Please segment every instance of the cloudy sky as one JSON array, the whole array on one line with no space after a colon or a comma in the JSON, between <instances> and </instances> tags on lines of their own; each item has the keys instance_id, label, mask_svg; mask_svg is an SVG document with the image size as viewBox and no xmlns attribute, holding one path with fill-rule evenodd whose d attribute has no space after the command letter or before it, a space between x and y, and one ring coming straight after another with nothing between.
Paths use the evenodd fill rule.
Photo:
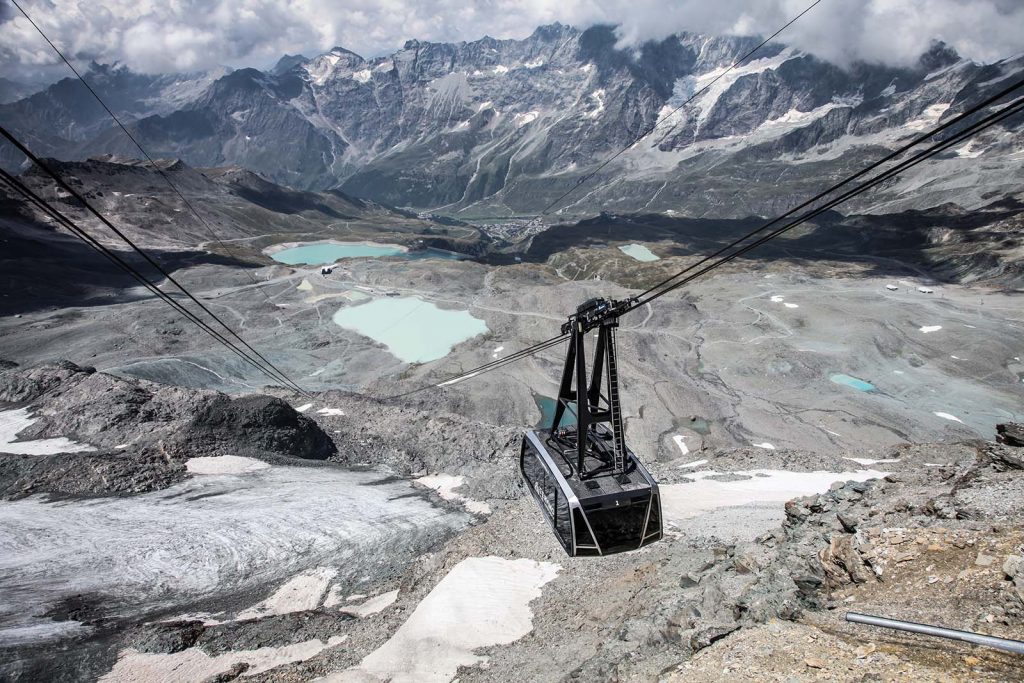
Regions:
<instances>
[{"instance_id":1,"label":"cloudy sky","mask_svg":"<svg viewBox=\"0 0 1024 683\"><path fill-rule=\"evenodd\" d=\"M18 0L57 45L80 61L122 62L139 71L162 72L200 69L218 65L269 67L283 53L314 55L340 44L367 57L392 52L410 38L437 41L472 40L485 36L522 38L539 25L558 21L583 27L597 23L617 23L623 47L683 30L769 35L813 0L335 0ZM778 39L843 65L857 59L908 65L937 37L953 45L962 55L981 61L992 61L1024 51L1024 0L824 0ZM0 0L0 76L29 81L43 74L65 75L53 69L55 55L8 0Z\"/></svg>"}]
</instances>

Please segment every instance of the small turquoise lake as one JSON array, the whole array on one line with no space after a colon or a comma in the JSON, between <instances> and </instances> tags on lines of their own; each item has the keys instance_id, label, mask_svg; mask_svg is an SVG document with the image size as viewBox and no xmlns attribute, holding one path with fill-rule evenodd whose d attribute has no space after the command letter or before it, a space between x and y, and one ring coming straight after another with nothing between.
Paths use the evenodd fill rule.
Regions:
<instances>
[{"instance_id":1,"label":"small turquoise lake","mask_svg":"<svg viewBox=\"0 0 1024 683\"><path fill-rule=\"evenodd\" d=\"M846 386L864 392L876 391L876 387L870 383L855 377L845 374L839 373L830 376L830 380L834 383Z\"/></svg>"},{"instance_id":2,"label":"small turquoise lake","mask_svg":"<svg viewBox=\"0 0 1024 683\"><path fill-rule=\"evenodd\" d=\"M643 245L637 244L631 244L624 246L617 247L624 253L637 261L648 262L660 260L660 258Z\"/></svg>"},{"instance_id":3,"label":"small turquoise lake","mask_svg":"<svg viewBox=\"0 0 1024 683\"><path fill-rule=\"evenodd\" d=\"M434 258L457 260L465 256L456 253L435 249L427 249L410 251L395 245L378 245L359 243L326 242L301 245L279 251L269 255L276 261L289 265L323 265L350 258L375 258L395 256L411 260Z\"/></svg>"},{"instance_id":4,"label":"small turquoise lake","mask_svg":"<svg viewBox=\"0 0 1024 683\"><path fill-rule=\"evenodd\" d=\"M386 297L357 305L344 307L334 314L333 321L342 328L355 331L386 346L391 354L406 363L424 363L444 357L459 343L488 331L486 323L465 311L440 309L434 304L415 297Z\"/></svg>"}]
</instances>

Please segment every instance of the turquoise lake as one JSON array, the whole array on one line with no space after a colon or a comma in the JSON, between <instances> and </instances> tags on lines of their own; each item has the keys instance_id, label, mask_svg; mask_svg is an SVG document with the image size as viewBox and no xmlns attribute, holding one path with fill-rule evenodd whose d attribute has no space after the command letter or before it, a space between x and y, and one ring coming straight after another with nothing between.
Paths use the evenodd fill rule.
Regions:
<instances>
[{"instance_id":1,"label":"turquoise lake","mask_svg":"<svg viewBox=\"0 0 1024 683\"><path fill-rule=\"evenodd\" d=\"M457 260L465 256L456 253L434 249L407 251L395 246L331 242L301 245L270 254L272 259L288 265L323 265L350 258L396 256L411 260L434 258Z\"/></svg>"},{"instance_id":2,"label":"turquoise lake","mask_svg":"<svg viewBox=\"0 0 1024 683\"><path fill-rule=\"evenodd\" d=\"M863 392L868 392L876 390L876 387L870 383L852 376L840 373L831 375L830 380L834 383L844 385Z\"/></svg>"},{"instance_id":3,"label":"turquoise lake","mask_svg":"<svg viewBox=\"0 0 1024 683\"><path fill-rule=\"evenodd\" d=\"M391 354L406 363L424 363L444 357L459 343L488 331L485 321L473 317L468 311L445 310L417 297L388 297L376 299L363 304L344 307L334 314L333 321L342 328L355 331L385 345Z\"/></svg>"},{"instance_id":4,"label":"turquoise lake","mask_svg":"<svg viewBox=\"0 0 1024 683\"><path fill-rule=\"evenodd\" d=\"M632 244L618 247L621 251L637 261L648 262L660 260L660 258L643 245L637 244Z\"/></svg>"}]
</instances>

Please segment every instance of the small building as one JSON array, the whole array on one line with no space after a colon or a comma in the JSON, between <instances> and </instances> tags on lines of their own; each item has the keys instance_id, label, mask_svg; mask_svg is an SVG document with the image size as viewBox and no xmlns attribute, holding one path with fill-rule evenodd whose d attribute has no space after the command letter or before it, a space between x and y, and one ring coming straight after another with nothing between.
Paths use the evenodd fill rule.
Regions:
<instances>
[{"instance_id":1,"label":"small building","mask_svg":"<svg viewBox=\"0 0 1024 683\"><path fill-rule=\"evenodd\" d=\"M335 267L332 266L328 267L322 267L321 270L321 275L325 275L324 276L332 274L334 268Z\"/></svg>"},{"instance_id":2,"label":"small building","mask_svg":"<svg viewBox=\"0 0 1024 683\"><path fill-rule=\"evenodd\" d=\"M924 294L931 294L935 291L931 288L923 286L917 287L917 291Z\"/></svg>"}]
</instances>

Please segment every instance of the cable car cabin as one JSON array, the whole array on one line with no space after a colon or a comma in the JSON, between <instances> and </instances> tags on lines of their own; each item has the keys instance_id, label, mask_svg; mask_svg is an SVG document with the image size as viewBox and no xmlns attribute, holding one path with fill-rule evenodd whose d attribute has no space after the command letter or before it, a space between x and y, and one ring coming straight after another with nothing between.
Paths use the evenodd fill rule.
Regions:
<instances>
[{"instance_id":1,"label":"cable car cabin","mask_svg":"<svg viewBox=\"0 0 1024 683\"><path fill-rule=\"evenodd\" d=\"M580 480L572 461L576 453L575 432L567 432L561 437L545 429L527 431L523 440L520 459L521 473L543 514L562 546L569 555L603 555L636 549L662 538L661 509L657 483L631 451L627 449L624 473L616 474L611 470ZM610 430L595 431L591 434L592 448L607 448L612 437ZM589 457L589 465L600 468L603 458Z\"/></svg>"},{"instance_id":2,"label":"cable car cabin","mask_svg":"<svg viewBox=\"0 0 1024 683\"><path fill-rule=\"evenodd\" d=\"M571 336L553 421L549 428L526 431L522 443L519 468L527 486L559 541L569 555L602 555L636 549L662 538L662 515L657 483L633 452L626 447L619 398L614 332L619 314L633 302L592 299L584 303L562 328L562 332ZM591 377L588 385L584 341L585 333L598 327ZM561 426L568 410L576 416L576 425Z\"/></svg>"}]
</instances>

